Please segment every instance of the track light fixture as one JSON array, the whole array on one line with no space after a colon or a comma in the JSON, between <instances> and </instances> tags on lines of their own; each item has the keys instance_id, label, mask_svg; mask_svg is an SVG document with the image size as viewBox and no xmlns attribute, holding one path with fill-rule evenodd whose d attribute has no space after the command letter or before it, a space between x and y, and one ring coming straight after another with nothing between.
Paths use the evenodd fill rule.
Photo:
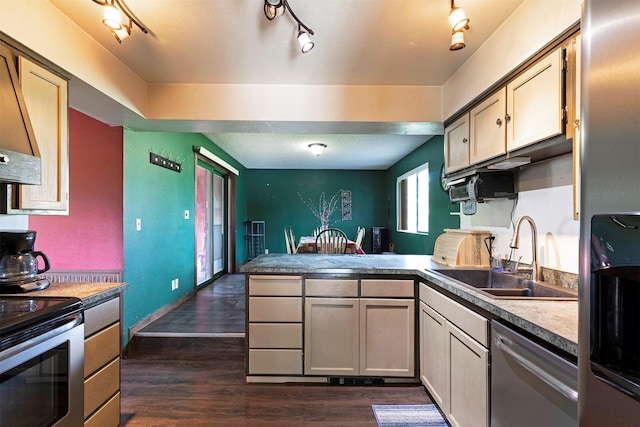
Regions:
<instances>
[{"instance_id":1,"label":"track light fixture","mask_svg":"<svg viewBox=\"0 0 640 427\"><path fill-rule=\"evenodd\" d=\"M131 30L134 24L144 33L148 33L148 29L143 26L124 2L124 0L92 0L96 3L103 7L104 9L102 22L110 31L118 43L121 43L123 39L131 35ZM126 23L122 23L122 16L123 14L128 22Z\"/></svg>"},{"instance_id":2,"label":"track light fixture","mask_svg":"<svg viewBox=\"0 0 640 427\"><path fill-rule=\"evenodd\" d=\"M274 20L276 17L284 14L286 9L297 23L298 25L298 33L297 38L301 48L302 53L306 53L313 49L314 45L309 35L314 35L314 32L299 19L292 10L289 4L288 0L265 0L264 5L264 11L265 15L268 20Z\"/></svg>"},{"instance_id":3,"label":"track light fixture","mask_svg":"<svg viewBox=\"0 0 640 427\"><path fill-rule=\"evenodd\" d=\"M454 0L451 0L451 10L449 16L449 21L452 27L452 31L455 32L460 31L464 29L469 29L469 24L470 20L466 16L464 12L461 8L455 6Z\"/></svg>"},{"instance_id":4,"label":"track light fixture","mask_svg":"<svg viewBox=\"0 0 640 427\"><path fill-rule=\"evenodd\" d=\"M464 34L462 30L458 31L456 31L452 33L451 43L450 48L451 51L459 50L465 47L466 46L464 40Z\"/></svg>"},{"instance_id":5,"label":"track light fixture","mask_svg":"<svg viewBox=\"0 0 640 427\"><path fill-rule=\"evenodd\" d=\"M318 157L319 156L321 155L327 146L326 144L320 143L313 143L308 145L309 149L310 149L311 153Z\"/></svg>"},{"instance_id":6,"label":"track light fixture","mask_svg":"<svg viewBox=\"0 0 640 427\"><path fill-rule=\"evenodd\" d=\"M451 8L449 16L449 21L452 28L452 35L450 47L451 51L459 50L465 47L464 36L463 30L469 30L469 23L470 21L466 16L464 12L461 8L455 6L454 0L451 0Z\"/></svg>"}]
</instances>

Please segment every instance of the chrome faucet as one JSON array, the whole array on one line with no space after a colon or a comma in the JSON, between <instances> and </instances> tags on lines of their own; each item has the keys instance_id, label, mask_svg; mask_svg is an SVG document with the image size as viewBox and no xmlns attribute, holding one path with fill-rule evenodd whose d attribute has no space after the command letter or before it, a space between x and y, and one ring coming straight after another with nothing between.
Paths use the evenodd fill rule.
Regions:
<instances>
[{"instance_id":1,"label":"chrome faucet","mask_svg":"<svg viewBox=\"0 0 640 427\"><path fill-rule=\"evenodd\" d=\"M524 215L519 218L516 223L514 233L509 246L514 249L518 249L519 245L519 234L521 223L526 220L530 225L532 234L532 265L531 269L523 268L517 268L515 272L530 272L532 281L538 280L540 269L537 257L537 229L534 220L529 216Z\"/></svg>"}]
</instances>

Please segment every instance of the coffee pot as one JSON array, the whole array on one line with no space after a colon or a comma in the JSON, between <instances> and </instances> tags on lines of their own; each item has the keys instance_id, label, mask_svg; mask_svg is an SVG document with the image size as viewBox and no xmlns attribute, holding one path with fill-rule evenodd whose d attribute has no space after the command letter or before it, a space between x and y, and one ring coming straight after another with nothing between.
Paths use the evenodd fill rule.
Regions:
<instances>
[{"instance_id":1,"label":"coffee pot","mask_svg":"<svg viewBox=\"0 0 640 427\"><path fill-rule=\"evenodd\" d=\"M50 269L49 261L44 253L38 251L34 251L34 247L36 232L32 230L25 231L0 231L0 285L8 284L9 285L33 282L37 280L37 275L45 272ZM38 257L44 262L44 268L40 269L38 263Z\"/></svg>"}]
</instances>

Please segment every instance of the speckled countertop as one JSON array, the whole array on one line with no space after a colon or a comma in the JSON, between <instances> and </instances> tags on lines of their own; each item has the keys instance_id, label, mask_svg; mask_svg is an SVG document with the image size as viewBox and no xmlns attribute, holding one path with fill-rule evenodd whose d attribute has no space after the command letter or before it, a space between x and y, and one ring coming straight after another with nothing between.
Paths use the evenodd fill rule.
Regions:
<instances>
[{"instance_id":1,"label":"speckled countertop","mask_svg":"<svg viewBox=\"0 0 640 427\"><path fill-rule=\"evenodd\" d=\"M505 300L490 298L472 289L433 271L437 269L445 269L449 267L433 262L431 256L425 255L331 255L309 254L266 254L255 258L240 268L241 273L296 274L367 274L390 275L412 275L428 281L432 284L454 294L496 317L504 320L524 330L558 348L577 357L578 351L578 301L510 300Z\"/></svg>"},{"instance_id":2,"label":"speckled countertop","mask_svg":"<svg viewBox=\"0 0 640 427\"><path fill-rule=\"evenodd\" d=\"M101 301L109 298L128 289L128 284L125 282L111 283L113 282L97 282L95 283L53 283L47 288L43 290L31 292L27 294L17 294L23 296L27 295L40 296L73 297L81 299L85 307L89 307Z\"/></svg>"}]
</instances>

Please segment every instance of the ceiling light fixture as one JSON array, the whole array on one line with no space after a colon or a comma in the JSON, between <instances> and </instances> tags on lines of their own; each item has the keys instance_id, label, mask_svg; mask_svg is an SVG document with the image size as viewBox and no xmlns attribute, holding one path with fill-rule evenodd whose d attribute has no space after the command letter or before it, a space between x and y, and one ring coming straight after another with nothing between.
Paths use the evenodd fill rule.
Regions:
<instances>
[{"instance_id":1,"label":"ceiling light fixture","mask_svg":"<svg viewBox=\"0 0 640 427\"><path fill-rule=\"evenodd\" d=\"M459 50L465 47L466 46L464 40L464 34L462 30L451 33L453 34L452 35L450 49L452 51Z\"/></svg>"},{"instance_id":2,"label":"ceiling light fixture","mask_svg":"<svg viewBox=\"0 0 640 427\"><path fill-rule=\"evenodd\" d=\"M310 149L311 153L318 157L319 156L321 155L327 146L326 144L320 143L313 143L308 145L309 149Z\"/></svg>"},{"instance_id":3,"label":"ceiling light fixture","mask_svg":"<svg viewBox=\"0 0 640 427\"><path fill-rule=\"evenodd\" d=\"M451 8L449 16L449 21L452 28L452 32L450 48L451 51L459 50L465 48L464 35L463 30L468 30L470 20L466 16L464 12L461 8L455 6L454 0L451 0Z\"/></svg>"},{"instance_id":4,"label":"ceiling light fixture","mask_svg":"<svg viewBox=\"0 0 640 427\"><path fill-rule=\"evenodd\" d=\"M313 49L314 45L309 35L314 35L314 32L299 19L292 10L289 4L288 0L265 0L264 5L264 12L267 19L271 21L277 17L283 15L286 9L297 23L298 25L298 33L297 38L301 48L302 53L306 53Z\"/></svg>"},{"instance_id":5,"label":"ceiling light fixture","mask_svg":"<svg viewBox=\"0 0 640 427\"><path fill-rule=\"evenodd\" d=\"M124 2L124 0L92 0L96 3L104 7L103 18L102 22L107 26L114 37L120 44L123 39L131 35L131 29L134 24L144 33L148 33L148 29L143 26ZM122 23L122 17L123 13L129 23Z\"/></svg>"},{"instance_id":6,"label":"ceiling light fixture","mask_svg":"<svg viewBox=\"0 0 640 427\"><path fill-rule=\"evenodd\" d=\"M451 8L449 16L449 21L451 25L453 33L454 32L460 31L464 29L469 29L469 25L470 20L466 16L464 12L461 8L455 6L454 1L455 0L451 0Z\"/></svg>"}]
</instances>

